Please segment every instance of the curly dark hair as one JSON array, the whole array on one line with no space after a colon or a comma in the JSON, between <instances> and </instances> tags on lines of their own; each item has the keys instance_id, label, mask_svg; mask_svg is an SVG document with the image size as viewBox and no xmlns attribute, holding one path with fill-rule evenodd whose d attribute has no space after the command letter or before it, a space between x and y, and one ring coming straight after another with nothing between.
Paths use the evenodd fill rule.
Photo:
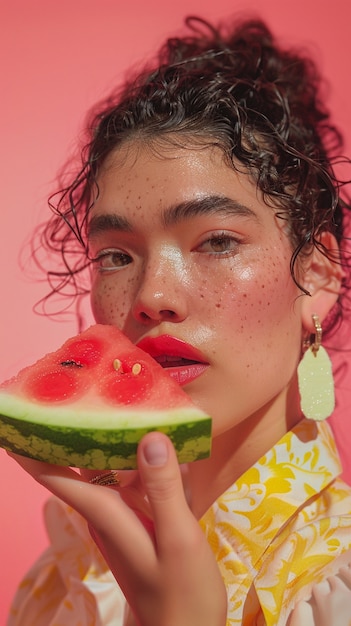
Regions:
<instances>
[{"instance_id":1,"label":"curly dark hair","mask_svg":"<svg viewBox=\"0 0 351 626\"><path fill-rule=\"evenodd\" d=\"M88 140L82 152L82 162L78 174L62 184L61 189L48 200L54 215L40 232L40 247L44 250L59 254L63 263L61 271L47 271L53 293L73 298L89 291L89 278L86 271L90 264L86 238L86 222L92 203L91 198L98 193L97 177L102 164L110 153L125 142L140 141L151 143L165 141L183 145L198 143L219 146L232 166L248 173L255 181L266 201L289 226L290 237L294 250L291 260L291 272L296 283L295 265L298 256L316 246L336 262L342 262L335 252L325 250L318 239L322 231L331 231L340 243L342 236L342 214L348 203L340 198L340 188L344 183L336 178L333 167L342 150L342 138L331 122L320 92L321 81L314 62L301 53L280 47L262 20L246 20L233 29L217 28L197 17L188 17L185 22L189 30L189 36L169 39L159 52L155 69L144 71L103 102L88 120Z\"/></svg>"}]
</instances>

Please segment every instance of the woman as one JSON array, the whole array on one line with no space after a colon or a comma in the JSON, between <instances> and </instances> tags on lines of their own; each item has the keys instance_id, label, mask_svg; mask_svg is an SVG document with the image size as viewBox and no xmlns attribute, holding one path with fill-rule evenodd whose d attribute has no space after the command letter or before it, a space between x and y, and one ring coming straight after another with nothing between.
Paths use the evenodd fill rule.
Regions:
<instances>
[{"instance_id":1,"label":"woman","mask_svg":"<svg viewBox=\"0 0 351 626\"><path fill-rule=\"evenodd\" d=\"M9 625L20 624L140 624L144 626L222 626L226 624L293 624L302 610L315 620L314 587L334 575L349 593L347 578L339 578L351 559L351 490L339 479L340 465L330 429L319 421L332 412L333 396L329 379L315 390L316 368L330 371L321 338L335 327L347 278L347 260L342 251L342 206L332 162L342 145L318 94L319 81L313 63L293 52L280 49L263 22L247 22L225 34L200 20L189 19L190 36L169 41L160 53L159 66L134 79L102 106L89 124L91 135L79 174L60 193L53 218L43 232L45 246L62 253L67 273L57 272L55 291L72 286L77 295L85 288L84 273L88 267L92 308L96 322L116 325L133 341L155 356L213 419L212 457L179 469L171 442L161 433L147 434L138 447L138 472L122 474L106 488L97 476L17 458L22 466L71 508L54 499L47 512L53 546L35 568L17 597ZM88 521L90 532L105 560L98 554L74 509Z\"/></svg>"}]
</instances>

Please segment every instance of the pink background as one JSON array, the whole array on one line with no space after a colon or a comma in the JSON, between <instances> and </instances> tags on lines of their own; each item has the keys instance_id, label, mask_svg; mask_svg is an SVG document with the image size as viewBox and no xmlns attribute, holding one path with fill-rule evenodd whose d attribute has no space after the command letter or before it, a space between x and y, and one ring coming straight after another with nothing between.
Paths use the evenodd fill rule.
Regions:
<instances>
[{"instance_id":1,"label":"pink background","mask_svg":"<svg viewBox=\"0 0 351 626\"><path fill-rule=\"evenodd\" d=\"M0 379L4 379L48 350L56 348L67 337L77 332L74 319L58 323L35 315L31 307L45 293L46 285L31 282L21 271L18 259L20 250L33 228L46 213L46 196L54 189L53 180L58 169L68 154L79 131L87 108L109 91L109 86L119 81L127 68L153 53L166 36L178 33L186 14L196 14L215 19L253 11L252 7L259 6L259 13L282 38L293 44L305 44L317 59L330 84L329 103L340 128L348 138L351 130L350 37L351 0L334 0L330 2L318 0L263 0L259 2L224 0L178 0L172 3L164 0L14 0L1 3L0 14L1 34L0 41L1 75L1 186L0 237L1 297L0 318ZM30 479L0 449L0 495L1 501L0 552L0 625L5 622L10 600L23 573L47 543L41 517L41 507L48 494ZM337 427L342 446L348 434L347 411L351 397L351 375L346 374L338 389ZM350 153L350 138L346 145Z\"/></svg>"}]
</instances>

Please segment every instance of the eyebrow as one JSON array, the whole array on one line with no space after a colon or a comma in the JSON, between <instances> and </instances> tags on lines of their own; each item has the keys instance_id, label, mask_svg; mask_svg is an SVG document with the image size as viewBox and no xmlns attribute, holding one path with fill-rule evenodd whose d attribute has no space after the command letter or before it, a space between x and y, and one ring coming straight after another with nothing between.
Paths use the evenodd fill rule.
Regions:
<instances>
[{"instance_id":1,"label":"eyebrow","mask_svg":"<svg viewBox=\"0 0 351 626\"><path fill-rule=\"evenodd\" d=\"M115 213L109 213L105 214L97 215L92 217L88 224L87 230L88 234L88 240L104 232L112 230L124 232L132 232L133 228L129 221L125 218Z\"/></svg>"},{"instance_id":2,"label":"eyebrow","mask_svg":"<svg viewBox=\"0 0 351 626\"><path fill-rule=\"evenodd\" d=\"M162 218L163 224L167 227L178 223L184 220L203 215L210 215L220 213L224 215L234 215L253 219L259 221L256 213L248 207L231 198L219 195L208 195L182 202L167 209L163 213Z\"/></svg>"},{"instance_id":3,"label":"eyebrow","mask_svg":"<svg viewBox=\"0 0 351 626\"><path fill-rule=\"evenodd\" d=\"M225 196L215 195L207 195L179 203L169 207L162 212L161 217L161 222L164 227L169 227L183 221L199 216L216 214L231 215L253 219L259 224L259 218L255 211L250 208L231 198ZM99 234L111 230L123 232L133 232L134 229L132 223L126 218L116 213L109 213L93 216L88 225L88 238L93 238Z\"/></svg>"}]
</instances>

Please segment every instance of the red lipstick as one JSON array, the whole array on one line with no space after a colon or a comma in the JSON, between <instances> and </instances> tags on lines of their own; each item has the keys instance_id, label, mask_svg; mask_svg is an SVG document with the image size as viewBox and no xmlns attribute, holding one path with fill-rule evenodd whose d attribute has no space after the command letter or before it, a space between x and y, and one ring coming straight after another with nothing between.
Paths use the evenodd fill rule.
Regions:
<instances>
[{"instance_id":1,"label":"red lipstick","mask_svg":"<svg viewBox=\"0 0 351 626\"><path fill-rule=\"evenodd\" d=\"M163 335L154 338L148 337L141 340L137 345L151 356L165 368L171 377L175 379L180 385L185 385L197 378L206 370L209 364L206 362L202 353L189 344L179 339L169 335Z\"/></svg>"}]
</instances>

